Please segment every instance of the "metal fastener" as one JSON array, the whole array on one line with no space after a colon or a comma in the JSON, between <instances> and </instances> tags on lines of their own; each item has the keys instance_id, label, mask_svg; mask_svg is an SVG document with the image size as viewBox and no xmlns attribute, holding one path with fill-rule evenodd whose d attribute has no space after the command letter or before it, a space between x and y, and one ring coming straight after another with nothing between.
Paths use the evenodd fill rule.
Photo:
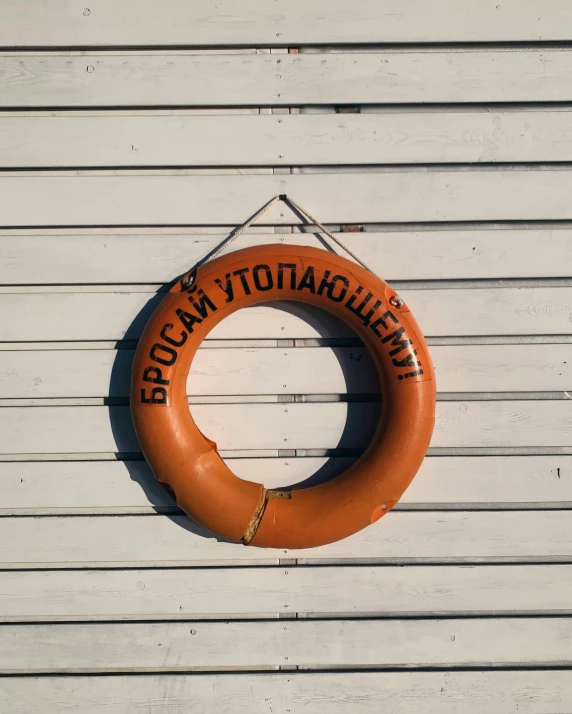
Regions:
<instances>
[{"instance_id":1,"label":"metal fastener","mask_svg":"<svg viewBox=\"0 0 572 714\"><path fill-rule=\"evenodd\" d=\"M182 281L182 288L185 290L189 289L193 284L195 280L197 274L193 272L184 277Z\"/></svg>"}]
</instances>

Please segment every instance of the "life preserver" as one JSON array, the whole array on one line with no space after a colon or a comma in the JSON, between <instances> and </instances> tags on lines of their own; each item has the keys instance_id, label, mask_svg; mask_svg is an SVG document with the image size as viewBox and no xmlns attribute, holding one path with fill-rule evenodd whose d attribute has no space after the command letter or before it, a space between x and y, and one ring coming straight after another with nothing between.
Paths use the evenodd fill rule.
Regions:
<instances>
[{"instance_id":1,"label":"life preserver","mask_svg":"<svg viewBox=\"0 0 572 714\"><path fill-rule=\"evenodd\" d=\"M317 546L341 539L376 521L395 505L417 472L426 452L433 431L436 393L433 368L424 339L408 308L388 285L358 265L330 252L302 246L267 245L236 251L209 262L177 281L150 318L138 345L132 371L131 408L136 432L145 456L156 478L173 488L178 505L198 523L227 540L264 547L301 548ZM185 385L191 362L203 338L225 317L243 307L274 300L302 301L334 314L354 330L369 350L379 373L382 395L381 415L373 440L362 456L344 473L327 482L312 487L278 491L268 490L261 484L237 478L219 456L216 445L200 432L190 413Z\"/></svg>"}]
</instances>

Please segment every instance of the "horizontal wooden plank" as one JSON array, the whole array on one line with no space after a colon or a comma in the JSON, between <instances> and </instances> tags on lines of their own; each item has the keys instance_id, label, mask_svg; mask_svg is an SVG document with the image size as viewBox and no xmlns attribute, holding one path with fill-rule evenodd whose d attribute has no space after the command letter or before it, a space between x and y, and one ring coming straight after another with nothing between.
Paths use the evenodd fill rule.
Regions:
<instances>
[{"instance_id":1,"label":"horizontal wooden plank","mask_svg":"<svg viewBox=\"0 0 572 714\"><path fill-rule=\"evenodd\" d=\"M68 625L3 626L0 648L0 674L150 672L181 672L201 668L251 667L256 668L276 667L285 664L306 667L374 666L386 668L411 668L433 666L459 667L502 666L570 666L572 662L572 620L568 618L497 618L493 619L397 620L308 620L249 622L210 622Z\"/></svg>"},{"instance_id":2,"label":"horizontal wooden plank","mask_svg":"<svg viewBox=\"0 0 572 714\"><path fill-rule=\"evenodd\" d=\"M407 280L562 277L572 274L572 238L570 228L549 228L470 230L459 229L443 231L427 230L345 233L338 237L385 280ZM0 285L40 284L123 283L167 283L210 253L228 234L200 235L182 232L174 235L159 229L153 234L135 234L111 229L104 233L83 232L54 234L50 231L37 230L37 236L20 232L0 232ZM290 234L243 234L234 241L233 249L272 243L323 247L322 241L315 234L298 232Z\"/></svg>"},{"instance_id":3,"label":"horizontal wooden plank","mask_svg":"<svg viewBox=\"0 0 572 714\"><path fill-rule=\"evenodd\" d=\"M403 289L401 293L426 336L533 335L572 335L572 287L504 288L447 289ZM35 293L17 292L0 294L0 342L78 341L137 339L163 295L153 292L67 292ZM276 303L275 307L265 306L243 309L229 316L209 333L209 339L235 339L348 337L354 334L337 320L325 313L300 304Z\"/></svg>"},{"instance_id":4,"label":"horizontal wooden plank","mask_svg":"<svg viewBox=\"0 0 572 714\"><path fill-rule=\"evenodd\" d=\"M179 53L53 53L39 54L5 53L0 58L0 106L6 108L148 106L172 106L176 107L246 105L361 104L513 102L555 102L572 100L572 50L541 48L532 50L506 51L493 49L416 52L402 51L268 55L234 55Z\"/></svg>"},{"instance_id":5,"label":"horizontal wooden plank","mask_svg":"<svg viewBox=\"0 0 572 714\"><path fill-rule=\"evenodd\" d=\"M370 440L378 420L379 405L373 403L311 402L307 403L256 403L192 404L192 413L201 431L217 443L220 450L365 448ZM134 432L128 407L86 406L0 406L0 431L4 436L0 449L1 454L39 454L137 452L139 448ZM511 401L444 401L437 404L435 429L431 443L433 447L470 447L569 446L572 426L572 400Z\"/></svg>"},{"instance_id":6,"label":"horizontal wooden plank","mask_svg":"<svg viewBox=\"0 0 572 714\"><path fill-rule=\"evenodd\" d=\"M186 392L195 397L209 395L249 395L375 393L379 391L379 380L366 349L358 347L320 348L228 348L201 349L194 358ZM440 392L523 392L568 390L572 385L572 348L566 344L529 344L525 345L448 345L431 347L431 355L435 368ZM133 350L86 349L82 350L0 350L0 391L3 398L128 397Z\"/></svg>"},{"instance_id":7,"label":"horizontal wooden plank","mask_svg":"<svg viewBox=\"0 0 572 714\"><path fill-rule=\"evenodd\" d=\"M320 714L326 710L332 714L345 714L351 706L366 714L376 714L379 710L391 708L392 714L410 714L413 707L417 714L460 714L460 702L463 714L482 714L484 709L490 714L551 714L568 711L572 706L572 696L568 671L540 670L536 671L410 672L387 672L247 674L212 674L96 677L8 677L0 679L0 694L5 702L5 714L33 711L37 714L51 714L65 706L80 714L99 714L103 711L137 714L142 711L152 714L163 714L166 708L185 708L190 700L198 711L216 711L220 714L267 714L270 706L275 714Z\"/></svg>"},{"instance_id":8,"label":"horizontal wooden plank","mask_svg":"<svg viewBox=\"0 0 572 714\"><path fill-rule=\"evenodd\" d=\"M3 464L0 480L0 515L32 515L172 512L175 506L173 501L154 479L146 463L142 461L91 462L11 462ZM491 508L529 505L565 507L572 505L572 456L484 457L431 457L425 459L418 474L396 508L426 507L439 508L451 506L469 509L476 506ZM285 458L226 458L226 462L237 476L263 483L268 488L278 488L310 479L314 482L345 469L352 459L336 458L289 457Z\"/></svg>"},{"instance_id":9,"label":"horizontal wooden plank","mask_svg":"<svg viewBox=\"0 0 572 714\"><path fill-rule=\"evenodd\" d=\"M200 429L217 442L219 449L335 448L338 444L347 419L347 405L342 403L314 404L255 404L193 405L193 415ZM70 451L79 452L134 452L140 450L134 432L128 407L83 406L77 407L41 407L0 407L0 430L5 436L0 449L6 449L1 453L62 453ZM366 444L365 420L370 435L378 409L377 404L352 404L354 425L345 436L346 446L350 448ZM551 419L559 418L554 411ZM314 429L307 421L314 421Z\"/></svg>"},{"instance_id":10,"label":"horizontal wooden plank","mask_svg":"<svg viewBox=\"0 0 572 714\"><path fill-rule=\"evenodd\" d=\"M302 550L281 550L250 548L237 544L221 542L184 516L66 517L0 519L0 564L6 569L50 568L183 566L199 564L220 565L244 565L256 563L277 563L280 557L298 558L301 563L337 560L394 563L430 562L457 563L539 561L572 562L572 513L567 511L443 512L401 512L392 513L354 536L328 546Z\"/></svg>"},{"instance_id":11,"label":"horizontal wooden plank","mask_svg":"<svg viewBox=\"0 0 572 714\"><path fill-rule=\"evenodd\" d=\"M493 0L459 0L452 5L446 0L435 0L430 13L422 0L358 0L349 7L343 0L331 0L326 14L319 0L294 0L277 2L270 6L263 0L227 0L215 3L210 0L197 6L178 0L172 0L159 4L148 0L142 4L129 0L119 6L111 0L93 0L89 8L73 7L65 0L52 0L48 9L41 0L27 0L24 8L19 0L4 0L0 17L0 45L10 47L94 46L247 45L346 43L420 42L562 40L571 39L567 28L571 17L565 0L534 1L524 6L516 0L506 0L500 5Z\"/></svg>"},{"instance_id":12,"label":"horizontal wooden plank","mask_svg":"<svg viewBox=\"0 0 572 714\"><path fill-rule=\"evenodd\" d=\"M1 622L141 620L232 618L312 617L337 615L416 616L528 614L570 614L572 610L569 594L572 583L572 565L504 565L463 567L410 565L406 568L395 566L292 567L179 569L5 572L0 583ZM45 664L52 659L44 656ZM0 630L4 642L7 636Z\"/></svg>"},{"instance_id":13,"label":"horizontal wooden plank","mask_svg":"<svg viewBox=\"0 0 572 714\"><path fill-rule=\"evenodd\" d=\"M117 167L309 165L372 164L507 162L563 162L572 160L572 134L569 110L523 111L497 110L493 108L435 112L396 111L374 114L336 115L248 115L202 116L177 113L116 115L87 113L82 115L54 114L47 116L3 114L0 118L0 165L4 168L37 167Z\"/></svg>"},{"instance_id":14,"label":"horizontal wooden plank","mask_svg":"<svg viewBox=\"0 0 572 714\"><path fill-rule=\"evenodd\" d=\"M275 195L285 193L292 195L323 223L334 223L535 220L572 219L572 207L569 200L572 171L567 168L540 169L504 168L487 170L394 169L371 173L351 173L235 175L188 174L184 171L161 173L70 173L48 174L0 173L0 226L65 226L239 225ZM270 209L263 220L269 225L300 223L297 215L280 203Z\"/></svg>"}]
</instances>

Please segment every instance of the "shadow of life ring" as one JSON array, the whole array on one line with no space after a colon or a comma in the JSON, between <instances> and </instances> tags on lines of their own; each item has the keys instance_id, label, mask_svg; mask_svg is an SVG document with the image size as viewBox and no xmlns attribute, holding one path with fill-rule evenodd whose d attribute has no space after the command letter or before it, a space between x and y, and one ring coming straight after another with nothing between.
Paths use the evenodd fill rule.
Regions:
<instances>
[{"instance_id":1,"label":"shadow of life ring","mask_svg":"<svg viewBox=\"0 0 572 714\"><path fill-rule=\"evenodd\" d=\"M392 288L365 269L336 254L310 247L277 245L267 245L234 251L207 263L177 281L150 318L138 345L132 370L131 409L136 432L144 454L156 478L173 489L178 505L198 523L225 539L247 545L277 548L309 548L340 540L375 522L396 504L415 475L428 449L434 425L436 390L432 364L423 336L411 313ZM193 357L204 338L224 318L243 307L276 300L298 301L322 308L344 321L366 345L376 366L382 393L382 408L374 436L364 454L343 473L327 482L307 488L268 490L261 484L236 477L221 458L214 443L203 435L191 417L186 390L187 378Z\"/></svg>"}]
</instances>

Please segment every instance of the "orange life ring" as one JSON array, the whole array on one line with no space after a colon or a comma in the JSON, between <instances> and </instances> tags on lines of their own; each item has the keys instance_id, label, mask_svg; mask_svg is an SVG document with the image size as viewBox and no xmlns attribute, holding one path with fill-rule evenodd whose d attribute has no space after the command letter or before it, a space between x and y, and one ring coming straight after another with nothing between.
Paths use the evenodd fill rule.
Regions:
<instances>
[{"instance_id":1,"label":"orange life ring","mask_svg":"<svg viewBox=\"0 0 572 714\"><path fill-rule=\"evenodd\" d=\"M426 453L433 430L436 392L432 363L420 330L408 308L388 285L358 265L330 252L302 246L267 245L232 252L209 262L177 281L151 317L138 344L132 371L131 408L136 432L145 456L156 478L173 488L178 505L198 523L227 540L263 547L286 548L315 547L347 537L385 515L398 501L416 473ZM240 308L274 300L300 301L322 308L340 318L356 332L371 353L380 378L382 401L380 420L369 448L347 471L325 483L305 488L276 491L235 476L218 454L216 445L202 434L191 417L186 390L188 372L199 344L218 322Z\"/></svg>"}]
</instances>

